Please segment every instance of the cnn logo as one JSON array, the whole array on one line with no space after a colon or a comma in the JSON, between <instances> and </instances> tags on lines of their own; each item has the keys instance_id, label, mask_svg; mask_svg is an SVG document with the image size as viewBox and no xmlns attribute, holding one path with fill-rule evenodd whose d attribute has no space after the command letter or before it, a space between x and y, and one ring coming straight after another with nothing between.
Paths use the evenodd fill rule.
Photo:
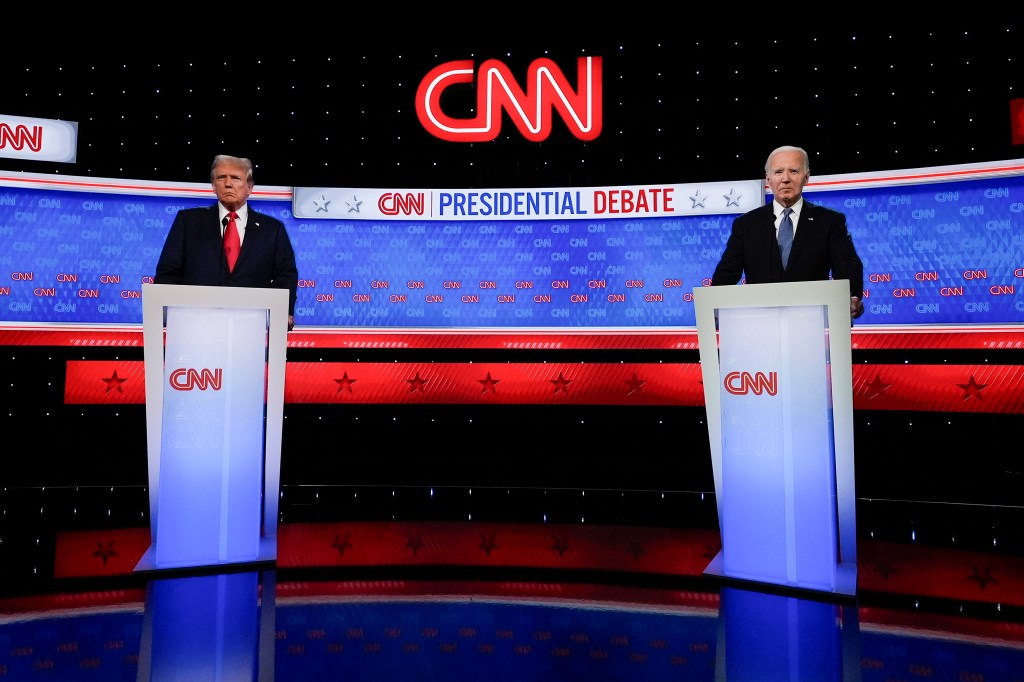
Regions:
<instances>
[{"instance_id":1,"label":"cnn logo","mask_svg":"<svg viewBox=\"0 0 1024 682\"><path fill-rule=\"evenodd\" d=\"M751 373L743 371L734 371L728 373L725 377L723 384L726 391L733 395L748 395L752 393L756 395L768 394L772 396L778 395L778 377L777 372L770 372L766 374L762 372Z\"/></svg>"},{"instance_id":2,"label":"cnn logo","mask_svg":"<svg viewBox=\"0 0 1024 682\"><path fill-rule=\"evenodd\" d=\"M430 134L443 140L457 142L481 142L494 140L500 134L502 111L506 111L526 139L537 142L546 140L552 131L552 108L557 111L574 136L583 141L597 139L603 126L602 101L602 61L600 57L581 57L577 59L578 89L574 91L562 72L552 60L545 58L537 59L529 66L525 93L516 81L507 65L497 60L485 60L474 75L472 59L448 62L432 69L419 84L416 97L416 110L420 122ZM476 78L476 115L471 118L457 118L444 114L440 104L442 97L451 86L472 83Z\"/></svg>"},{"instance_id":3,"label":"cnn logo","mask_svg":"<svg viewBox=\"0 0 1024 682\"><path fill-rule=\"evenodd\" d=\"M214 370L205 369L199 370L192 368L180 368L170 372L169 383L172 388L179 391L206 390L211 389L217 391L221 390L223 370L219 368Z\"/></svg>"},{"instance_id":4,"label":"cnn logo","mask_svg":"<svg viewBox=\"0 0 1024 682\"><path fill-rule=\"evenodd\" d=\"M31 131L26 125L17 125L12 129L6 122L0 122L0 149L9 146L16 150L21 150L27 146L32 152L39 152L42 148L43 140L42 138L43 130L41 126L32 126Z\"/></svg>"}]
</instances>

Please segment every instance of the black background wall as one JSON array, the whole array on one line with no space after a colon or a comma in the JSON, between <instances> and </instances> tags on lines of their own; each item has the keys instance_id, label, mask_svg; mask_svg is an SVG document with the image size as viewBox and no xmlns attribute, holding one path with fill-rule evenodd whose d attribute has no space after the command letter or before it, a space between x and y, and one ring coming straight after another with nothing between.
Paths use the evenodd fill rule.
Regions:
<instances>
[{"instance_id":1,"label":"black background wall","mask_svg":"<svg viewBox=\"0 0 1024 682\"><path fill-rule=\"evenodd\" d=\"M1019 159L1024 148L1011 142L1010 100L1024 96L1024 27L1010 21L949 19L939 27L872 19L832 22L826 28L782 30L770 16L755 27L707 28L730 20L704 9L693 20L676 20L659 36L631 28L616 38L583 36L579 31L522 32L527 39L425 21L420 38L399 41L364 19L336 27L305 23L301 33L275 35L271 47L240 38L227 50L211 45L212 26L170 45L92 40L90 50L70 41L58 49L20 51L5 57L0 114L78 121L78 162L60 165L0 158L0 171L204 183L215 153L252 157L259 186L500 187L620 185L761 178L767 152L781 144L803 145L811 154L811 176ZM283 479L289 487L335 484L381 491L379 507L344 494L343 514L377 516L395 512L394 489L409 487L413 509L426 489L511 488L565 497L565 520L591 511L612 521L679 523L679 512L632 500L629 514L600 495L648 491L654 501L664 492L713 491L703 409L590 407L569 409L364 406L344 413L325 405L286 408ZM141 350L7 347L0 360L5 479L11 485L143 485L146 481L144 407L63 406L63 372L67 358L141 357ZM1019 504L1022 475L1014 449L1003 446L1021 432L1021 416L859 412L856 416L858 497ZM526 142L506 116L501 135L491 143L447 143L427 135L415 117L415 91L428 70L452 59L500 59L525 83L526 68L538 57L552 58L575 83L575 58L584 54L603 57L604 127L599 139L581 143L556 119L553 134L543 142ZM857 352L854 362L1022 363L1021 351L889 351ZM532 521L544 506L519 502L511 513L498 496L488 509ZM613 361L621 355L579 352L558 361ZM452 115L472 115L472 96L452 99ZM664 354L665 361L696 362L696 352ZM491 353L479 350L460 360L493 360ZM579 492L586 488L594 501L581 512ZM316 359L302 350L289 349L289 360ZM645 13L646 23L670 22ZM607 21L634 23L618 14ZM351 359L339 351L328 360Z\"/></svg>"},{"instance_id":2,"label":"black background wall","mask_svg":"<svg viewBox=\"0 0 1024 682\"><path fill-rule=\"evenodd\" d=\"M237 40L228 50L211 43L213 26L172 41L92 33L55 39L56 48L7 51L3 66L3 114L78 121L80 138L77 164L51 164L0 159L0 169L131 179L204 182L213 155L226 152L254 159L257 185L364 187L475 187L591 185L720 181L760 178L768 151L781 144L803 145L812 155L812 174L833 174L991 161L1024 157L1023 148L1011 144L1009 101L1024 96L1024 26L1010 19L962 17L913 22L851 16L810 28L782 26L782 19L767 17L754 22L710 15L672 20L645 9L643 17L615 16L615 35L559 29L537 20L497 19L456 29L443 18L422 21L411 37L396 38L393 17L377 22L357 15L342 25L307 23L268 39ZM557 116L552 136L540 143L525 141L506 116L500 137L488 143L456 144L434 139L420 126L415 113L416 88L430 69L448 61L498 59L507 65L525 88L527 66L539 57L552 58L571 82L576 82L575 59L586 55L603 57L604 132L586 144L571 136ZM471 116L475 88L452 89L445 111L454 116ZM650 31L649 23L671 25Z\"/></svg>"}]
</instances>

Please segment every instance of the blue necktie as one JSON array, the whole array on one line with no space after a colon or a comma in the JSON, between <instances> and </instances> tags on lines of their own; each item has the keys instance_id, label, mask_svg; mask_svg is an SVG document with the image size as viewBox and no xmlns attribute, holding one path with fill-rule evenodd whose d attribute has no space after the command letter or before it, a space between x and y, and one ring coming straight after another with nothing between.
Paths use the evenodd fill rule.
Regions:
<instances>
[{"instance_id":1,"label":"blue necktie","mask_svg":"<svg viewBox=\"0 0 1024 682\"><path fill-rule=\"evenodd\" d=\"M784 268L787 266L793 240L793 225L790 216L793 210L792 208L785 208L783 212L783 217L780 223L778 233L778 241L780 248L782 257L782 261Z\"/></svg>"}]
</instances>

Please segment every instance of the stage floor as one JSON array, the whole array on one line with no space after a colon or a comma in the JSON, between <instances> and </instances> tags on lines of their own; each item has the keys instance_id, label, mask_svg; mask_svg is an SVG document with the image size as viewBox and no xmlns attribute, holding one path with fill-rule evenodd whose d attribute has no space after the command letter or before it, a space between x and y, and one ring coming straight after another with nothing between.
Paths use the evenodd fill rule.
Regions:
<instances>
[{"instance_id":1,"label":"stage floor","mask_svg":"<svg viewBox=\"0 0 1024 682\"><path fill-rule=\"evenodd\" d=\"M0 680L224 679L285 680L339 679L638 680L653 679L1024 680L1024 556L1020 544L1021 513L1019 508L985 509L860 500L858 508L858 594L852 599L732 583L703 573L721 547L711 499L685 500L689 522L669 526L576 522L529 523L491 518L459 519L459 510L422 519L366 520L339 518L338 491L284 491L276 564L153 574L133 570L150 545L145 489L84 489L4 489L0 575Z\"/></svg>"}]
</instances>

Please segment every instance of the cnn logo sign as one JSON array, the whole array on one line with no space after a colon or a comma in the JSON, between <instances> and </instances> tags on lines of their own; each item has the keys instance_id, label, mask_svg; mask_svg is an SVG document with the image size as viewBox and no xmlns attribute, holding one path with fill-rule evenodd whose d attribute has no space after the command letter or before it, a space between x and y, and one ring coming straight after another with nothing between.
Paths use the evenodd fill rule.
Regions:
<instances>
[{"instance_id":1,"label":"cnn logo sign","mask_svg":"<svg viewBox=\"0 0 1024 682\"><path fill-rule=\"evenodd\" d=\"M778 395L778 377L777 372L764 373L760 372L753 373L737 371L732 371L725 376L723 384L726 391L733 395L746 395L751 394L760 395L767 393L772 396Z\"/></svg>"},{"instance_id":2,"label":"cnn logo sign","mask_svg":"<svg viewBox=\"0 0 1024 682\"><path fill-rule=\"evenodd\" d=\"M181 391L204 390L211 389L217 391L221 390L223 370L219 368L214 370L205 369L199 370L191 368L180 368L172 371L169 376L169 384L174 390Z\"/></svg>"},{"instance_id":3,"label":"cnn logo sign","mask_svg":"<svg viewBox=\"0 0 1024 682\"><path fill-rule=\"evenodd\" d=\"M431 70L419 84L416 99L417 115L424 128L432 135L443 140L457 142L481 142L494 140L501 131L502 111L506 111L526 139L537 142L546 140L552 131L552 110L556 110L574 136L585 141L596 139L602 130L602 61L600 57L580 57L577 61L577 90L573 89L559 68L552 60L545 58L535 60L528 69L526 93L518 84L505 64L497 60L485 60L474 75L472 59L448 62ZM441 108L441 99L448 89L456 85L472 83L476 78L476 115L471 118L456 118L445 114Z\"/></svg>"}]
</instances>

